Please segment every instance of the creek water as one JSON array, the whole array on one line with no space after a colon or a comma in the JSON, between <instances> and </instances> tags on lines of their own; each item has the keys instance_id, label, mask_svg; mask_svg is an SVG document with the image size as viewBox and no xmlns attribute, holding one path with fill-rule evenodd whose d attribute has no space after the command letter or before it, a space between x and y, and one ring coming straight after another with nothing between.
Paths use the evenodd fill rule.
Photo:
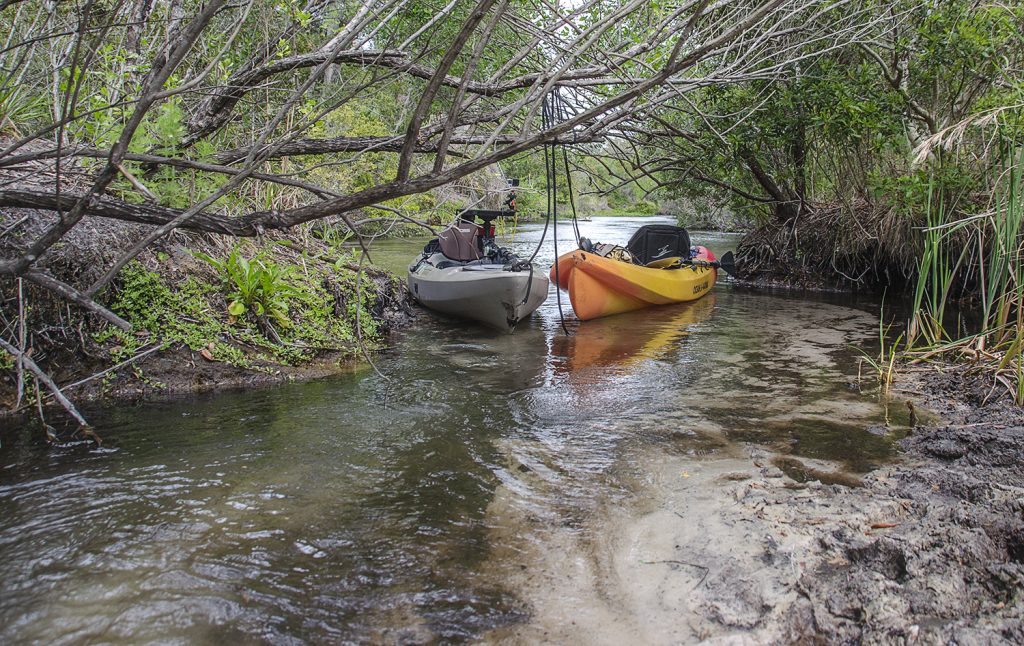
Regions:
<instances>
[{"instance_id":1,"label":"creek water","mask_svg":"<svg viewBox=\"0 0 1024 646\"><path fill-rule=\"evenodd\" d=\"M0 430L0 643L224 643L425 642L487 639L492 630L529 622L532 609L501 572L532 567L521 547L545 539L538 526L591 532L601 509L635 504L635 483L644 477L644 456L669 451L693 462L750 445L863 473L893 458L892 440L865 431L868 426L902 421L872 394L858 391L856 345L869 345L877 335L877 306L743 290L722 279L710 295L694 303L643 311L577 324L565 295L561 302L570 336L563 334L555 292L532 319L510 336L427 313L375 362L387 380L368 369L309 383L87 411L106 444L47 448L37 427ZM668 219L600 218L580 224L582 234L596 241L624 243L636 226ZM402 272L424 240L384 240L371 247L375 262ZM542 224L522 225L510 245L528 254L540 239ZM735 245L735 236L695 232L692 238L719 254ZM508 526L510 515L494 513L497 498L516 504L531 523ZM562 252L575 244L569 227L559 228ZM554 257L549 238L537 258L546 267Z\"/></svg>"}]
</instances>

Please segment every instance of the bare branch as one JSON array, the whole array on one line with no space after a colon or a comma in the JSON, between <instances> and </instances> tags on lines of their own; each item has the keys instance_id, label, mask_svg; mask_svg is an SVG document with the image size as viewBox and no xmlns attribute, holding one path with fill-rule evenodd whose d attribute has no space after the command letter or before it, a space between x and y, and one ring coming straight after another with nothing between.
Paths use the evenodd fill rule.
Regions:
<instances>
[{"instance_id":1,"label":"bare branch","mask_svg":"<svg viewBox=\"0 0 1024 646\"><path fill-rule=\"evenodd\" d=\"M68 413L78 422L81 427L87 428L90 426L77 409L45 371L38 366L27 353L23 353L5 340L0 337L0 347L14 357L30 371L51 393Z\"/></svg>"}]
</instances>

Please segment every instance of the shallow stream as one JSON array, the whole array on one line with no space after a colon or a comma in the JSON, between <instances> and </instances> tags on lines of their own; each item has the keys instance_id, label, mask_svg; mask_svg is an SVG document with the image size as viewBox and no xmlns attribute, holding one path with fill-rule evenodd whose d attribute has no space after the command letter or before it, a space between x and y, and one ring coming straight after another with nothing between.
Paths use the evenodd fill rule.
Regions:
<instances>
[{"instance_id":1,"label":"shallow stream","mask_svg":"<svg viewBox=\"0 0 1024 646\"><path fill-rule=\"evenodd\" d=\"M510 580L494 573L532 567L526 555L548 536L538 526L600 532L592 521L602 509L637 504L635 485L644 478L646 455L671 453L696 462L721 453L739 454L753 446L862 473L894 457L892 440L866 431L867 426L906 423L872 394L857 389L857 345L869 345L878 333L876 304L743 290L722 279L710 295L694 303L631 313L578 325L562 297L569 337L563 334L554 292L536 316L510 336L427 314L390 349L374 359L386 380L366 368L339 377L267 389L87 411L106 445L47 448L35 428L0 429L0 643L231 643L444 642L480 639L531 619L531 608ZM596 241L624 243L636 226L661 219L599 218L580 224L582 234ZM387 240L372 247L375 262L401 271L424 241ZM719 255L736 244L735 236L695 233L692 237ZM543 226L529 224L516 233L514 247L530 253ZM555 255L547 243L537 258L546 268ZM559 233L562 252L574 244L568 227ZM520 516L495 511L515 503ZM510 517L530 521L509 527Z\"/></svg>"}]
</instances>

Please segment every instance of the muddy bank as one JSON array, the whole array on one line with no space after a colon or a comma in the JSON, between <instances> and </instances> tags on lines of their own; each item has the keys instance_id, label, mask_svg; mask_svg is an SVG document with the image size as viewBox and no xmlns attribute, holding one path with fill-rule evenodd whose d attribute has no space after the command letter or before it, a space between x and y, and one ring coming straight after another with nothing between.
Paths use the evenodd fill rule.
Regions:
<instances>
[{"instance_id":1,"label":"muddy bank","mask_svg":"<svg viewBox=\"0 0 1024 646\"><path fill-rule=\"evenodd\" d=\"M73 401L131 399L257 386L318 377L351 370L364 352L388 346L390 332L405 327L416 314L400 277L372 266L360 267L357 254L347 245L345 223L328 221L247 240L177 231L155 243L130 263L97 296L98 302L132 326L125 332L33 282L0 279L0 323L7 330L5 338L42 368ZM145 227L114 220L87 218L39 261L38 268L79 290L86 290L145 233ZM30 209L0 209L0 259L17 258L55 223L55 215ZM30 373L19 376L14 356L0 351L0 407L5 415L34 409L37 389ZM51 400L46 388L40 389L46 404Z\"/></svg>"},{"instance_id":2,"label":"muddy bank","mask_svg":"<svg viewBox=\"0 0 1024 646\"><path fill-rule=\"evenodd\" d=\"M181 344L176 344L94 378L82 385L69 390L68 394L83 400L120 400L135 401L177 395L227 391L271 386L285 382L303 381L352 372L368 367L357 339L346 342L342 347L315 351L309 358L290 364L253 356L243 365L217 360L201 348L197 350ZM417 312L401 281L384 271L371 268L365 270L364 287L375 295L368 310L379 333L364 342L368 352L389 346L391 337L415 321ZM101 365L93 362L94 369L100 369Z\"/></svg>"},{"instance_id":3,"label":"muddy bank","mask_svg":"<svg viewBox=\"0 0 1024 646\"><path fill-rule=\"evenodd\" d=\"M942 415L943 424L919 429L900 441L901 461L854 480L831 463L805 460L797 470L793 461L754 447L726 447L714 430L697 430L679 435L680 450L639 458L632 505L610 504L581 527L552 528L500 495L493 507L496 529L524 522L545 538L506 549L526 549L534 566L495 573L526 598L532 620L491 637L518 643L549 641L561 643L783 643L797 641L829 643L1021 643L1024 639L1024 483L1024 415L1003 403L978 405L965 379L954 374L916 375L903 381L903 389L931 393L919 401Z\"/></svg>"},{"instance_id":4,"label":"muddy bank","mask_svg":"<svg viewBox=\"0 0 1024 646\"><path fill-rule=\"evenodd\" d=\"M373 333L361 342L358 338L334 340L326 337L324 347L301 348L303 355L275 357L264 348L233 338L228 327L204 337L191 339L192 343L162 337L158 331L138 327L130 349L120 336L105 340L96 333L96 321L73 317L60 323L73 331L77 327L79 334L61 336L57 342L33 338L43 365L55 376L67 396L78 402L106 400L136 401L168 396L271 386L279 383L306 380L354 371L365 365L364 351L372 352L390 345L392 336L412 323L418 314L401 280L385 271L369 268L364 270L362 289L372 295L362 316L370 316ZM13 369L0 380L0 400L7 404L0 414L10 417L31 414L35 406L31 391L22 407L11 406L16 394ZM352 316L342 310L351 295L340 291L332 297L338 302L324 304L335 309L339 317ZM219 346L227 349L226 357L217 351Z\"/></svg>"}]
</instances>

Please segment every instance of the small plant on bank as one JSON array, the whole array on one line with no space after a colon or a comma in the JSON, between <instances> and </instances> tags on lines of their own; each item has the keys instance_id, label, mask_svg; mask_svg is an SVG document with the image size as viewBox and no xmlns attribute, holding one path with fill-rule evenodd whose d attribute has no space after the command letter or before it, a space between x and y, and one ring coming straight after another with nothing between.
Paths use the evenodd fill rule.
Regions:
<instances>
[{"instance_id":1,"label":"small plant on bank","mask_svg":"<svg viewBox=\"0 0 1024 646\"><path fill-rule=\"evenodd\" d=\"M349 242L353 234L351 230L346 226L341 226L326 222L322 222L311 229L312 234L320 239L330 248L334 250L338 250L343 248L345 244Z\"/></svg>"},{"instance_id":2,"label":"small plant on bank","mask_svg":"<svg viewBox=\"0 0 1024 646\"><path fill-rule=\"evenodd\" d=\"M201 252L194 252L195 256L216 268L227 288L228 314L233 317L242 317L249 313L253 314L261 325L272 319L282 328L290 327L289 310L289 300L297 296L299 291L289 282L295 277L294 267L279 264L257 256L250 260L244 257L236 246L225 260L219 260Z\"/></svg>"},{"instance_id":3,"label":"small plant on bank","mask_svg":"<svg viewBox=\"0 0 1024 646\"><path fill-rule=\"evenodd\" d=\"M877 356L872 356L862 348L855 346L851 346L862 355L862 361L870 365L874 372L880 385L881 393L884 395L888 393L893 383L896 372L896 362L899 355L898 348L903 338L903 334L898 335L891 343L887 343L891 333L892 323L886 325L882 323L880 315L879 332L879 351ZM858 370L858 384L860 381L860 364Z\"/></svg>"},{"instance_id":4,"label":"small plant on bank","mask_svg":"<svg viewBox=\"0 0 1024 646\"><path fill-rule=\"evenodd\" d=\"M110 351L115 362L136 353L141 346L141 333L166 347L182 344L197 352L213 343L212 354L219 360L245 367L250 363L246 354L231 344L224 342L226 327L215 315L206 298L212 286L190 277L172 289L157 272L148 271L140 262L132 262L123 269L120 275L120 285L110 307L133 325L134 333L127 333L110 326L93 337L98 343L115 342Z\"/></svg>"},{"instance_id":5,"label":"small plant on bank","mask_svg":"<svg viewBox=\"0 0 1024 646\"><path fill-rule=\"evenodd\" d=\"M259 296L241 317L230 315L220 296L210 297L219 292L242 293L230 280L220 288L194 275L183 280L169 279L137 262L130 263L121 272L111 308L134 326L133 332L127 333L111 326L93 336L96 342L109 345L110 358L116 362L134 355L145 345L158 342L164 348L184 346L211 359L248 369L272 370L274 365L297 365L309 360L322 351L337 351L355 355L357 336L354 323L359 320L363 342L373 349L379 340L378 324L369 311L377 296L373 288L364 281L358 300L355 272L340 271L320 261L309 259L303 267L263 261L263 270L248 261L249 272L238 276L260 277L258 286L247 292ZM286 323L276 320L277 330L257 321L257 301L265 319L275 309L288 319ZM275 299L283 300L283 306L272 304ZM245 263L235 262L239 272ZM279 271L265 271L272 266Z\"/></svg>"}]
</instances>

